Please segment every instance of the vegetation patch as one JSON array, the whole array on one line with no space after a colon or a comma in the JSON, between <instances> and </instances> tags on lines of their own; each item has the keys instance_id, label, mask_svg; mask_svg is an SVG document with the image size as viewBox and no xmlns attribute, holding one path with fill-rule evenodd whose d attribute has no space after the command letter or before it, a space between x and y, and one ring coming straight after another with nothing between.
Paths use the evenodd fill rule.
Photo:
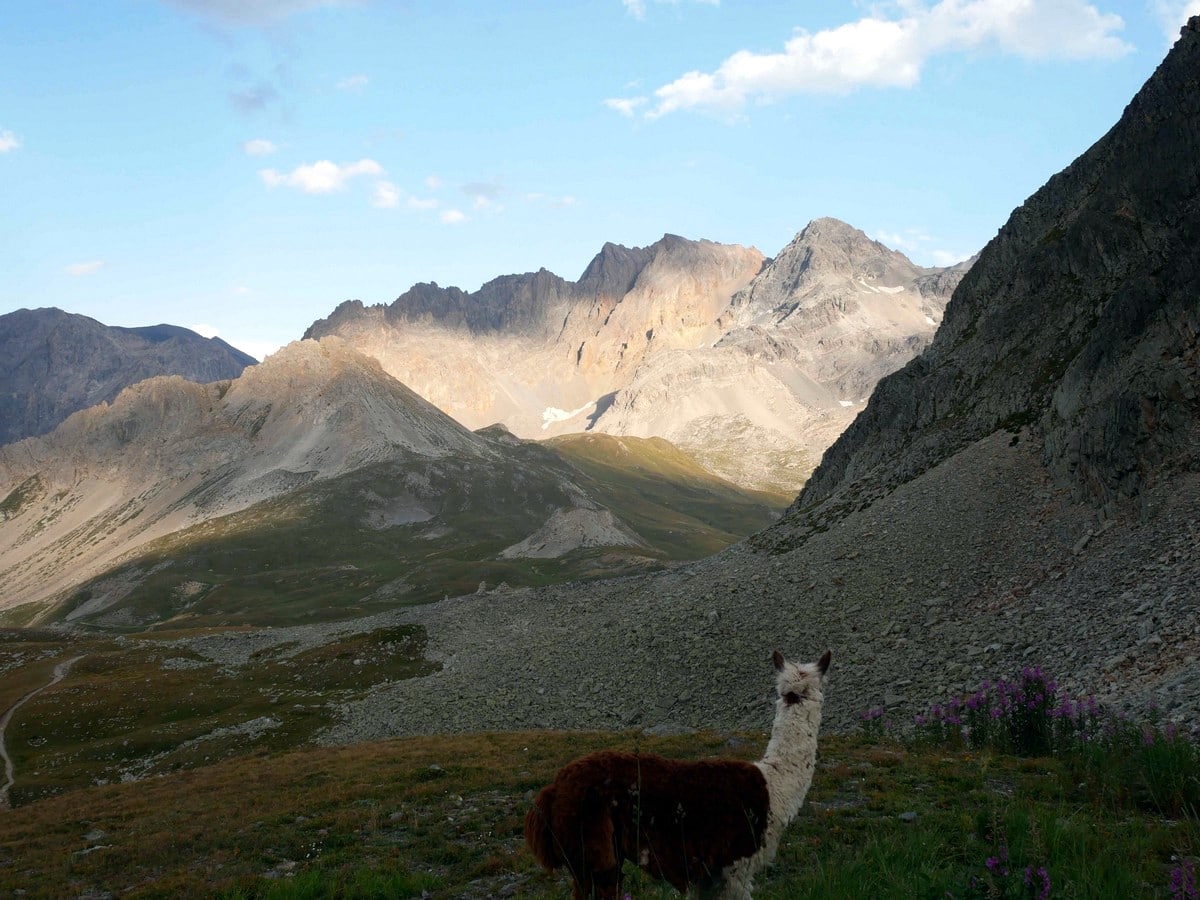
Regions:
<instances>
[{"instance_id":1,"label":"vegetation patch","mask_svg":"<svg viewBox=\"0 0 1200 900\"><path fill-rule=\"evenodd\" d=\"M10 797L16 806L92 785L139 780L251 753L271 753L299 746L334 721L334 705L382 682L427 674L437 668L423 657L425 636L418 626L402 626L343 636L307 649L281 648L238 667L220 665L176 644L158 640L74 640L66 647L29 640L0 643L0 656L6 667L0 698L10 705L30 690L46 684L57 661L82 655L66 680L31 699L8 726L7 744L17 775Z\"/></svg>"},{"instance_id":2,"label":"vegetation patch","mask_svg":"<svg viewBox=\"0 0 1200 900\"><path fill-rule=\"evenodd\" d=\"M18 516L22 509L41 498L45 493L45 488L39 474L34 474L26 479L6 496L0 503L0 522Z\"/></svg>"},{"instance_id":3,"label":"vegetation patch","mask_svg":"<svg viewBox=\"0 0 1200 900\"><path fill-rule=\"evenodd\" d=\"M616 747L688 759L718 755L750 759L761 755L766 735L701 733L659 738L636 733L529 732L412 738L337 748L253 749L251 753L139 783L89 787L24 804L0 817L0 877L9 888L50 895L111 892L126 896L202 895L232 898L565 896L565 876L540 871L523 846L523 818L533 795L564 763L588 751ZM989 684L974 705L992 726L963 733L968 697L949 701L908 729L884 728L885 716L868 712L856 734L822 736L816 777L800 816L785 833L776 864L760 877L755 895L762 898L917 897L940 898L1189 898L1195 896L1200 820L1190 804L1165 807L1135 785L1162 761L1150 755L1131 761L1125 737L1091 745L1107 762L1097 767L1079 743L1042 742L1042 723L1066 741L1062 698L1035 669L1030 676ZM625 889L632 898L674 898L674 892L628 868ZM1191 739L1151 723L1126 723L1144 747Z\"/></svg>"}]
</instances>

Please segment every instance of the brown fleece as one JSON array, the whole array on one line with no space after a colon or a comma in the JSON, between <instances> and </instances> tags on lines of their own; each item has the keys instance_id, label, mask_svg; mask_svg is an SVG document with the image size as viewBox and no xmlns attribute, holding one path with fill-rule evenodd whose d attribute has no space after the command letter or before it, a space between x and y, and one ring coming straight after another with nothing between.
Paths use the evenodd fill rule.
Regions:
<instances>
[{"instance_id":1,"label":"brown fleece","mask_svg":"<svg viewBox=\"0 0 1200 900\"><path fill-rule=\"evenodd\" d=\"M685 893L690 885L713 887L725 867L760 850L771 804L764 775L755 764L734 760L680 761L649 755L604 751L583 757L560 769L553 782L540 792L526 818L525 837L534 857L551 871L566 864L574 879L574 897L604 900L620 897L623 861L628 859Z\"/></svg>"}]
</instances>

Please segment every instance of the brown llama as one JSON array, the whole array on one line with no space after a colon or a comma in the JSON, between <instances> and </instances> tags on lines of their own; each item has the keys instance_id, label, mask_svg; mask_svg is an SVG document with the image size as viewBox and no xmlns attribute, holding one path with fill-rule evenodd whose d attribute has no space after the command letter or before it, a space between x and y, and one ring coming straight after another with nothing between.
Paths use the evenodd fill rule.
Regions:
<instances>
[{"instance_id":1,"label":"brown llama","mask_svg":"<svg viewBox=\"0 0 1200 900\"><path fill-rule=\"evenodd\" d=\"M790 664L777 649L773 655L777 694L775 724L763 759L754 763L728 759L686 761L614 751L599 751L567 764L537 796L525 822L525 839L535 858L549 871L565 866L573 877L573 900L615 900L621 896L624 860L630 860L655 877L666 880L683 894L693 887L704 897L750 898L754 874L774 858L782 832L799 810L812 781L823 700L823 683L832 655L827 650L815 664Z\"/></svg>"}]
</instances>

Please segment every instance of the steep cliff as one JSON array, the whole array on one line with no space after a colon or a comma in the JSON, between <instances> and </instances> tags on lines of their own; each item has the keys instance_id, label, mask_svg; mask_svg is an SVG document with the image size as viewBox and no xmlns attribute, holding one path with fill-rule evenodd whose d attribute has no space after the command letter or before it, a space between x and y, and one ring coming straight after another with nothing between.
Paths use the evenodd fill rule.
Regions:
<instances>
[{"instance_id":1,"label":"steep cliff","mask_svg":"<svg viewBox=\"0 0 1200 900\"><path fill-rule=\"evenodd\" d=\"M1031 427L1044 442L1044 460L1050 471L1079 497L1103 505L1135 496L1161 473L1200 465L1196 426L1200 401L1200 253L1200 22L1194 17L1171 53L1105 136L1016 210L963 279L946 310L944 321L928 350L879 385L866 409L828 452L789 516L817 515L826 526L833 514L816 508L836 495L843 510L862 506L996 430Z\"/></svg>"}]
</instances>

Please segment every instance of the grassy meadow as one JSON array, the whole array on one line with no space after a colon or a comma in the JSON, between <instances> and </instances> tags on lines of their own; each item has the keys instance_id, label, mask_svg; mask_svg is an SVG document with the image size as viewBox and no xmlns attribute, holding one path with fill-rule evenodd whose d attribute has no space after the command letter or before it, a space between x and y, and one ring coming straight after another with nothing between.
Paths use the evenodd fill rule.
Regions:
<instances>
[{"instance_id":1,"label":"grassy meadow","mask_svg":"<svg viewBox=\"0 0 1200 900\"><path fill-rule=\"evenodd\" d=\"M77 641L59 650L7 633L3 700L9 701L46 681L56 659L87 653L67 679L22 706L8 733L18 775L12 810L0 811L0 890L16 896L295 898L336 897L566 897L566 876L541 872L523 847L523 818L533 795L567 761L589 750L611 747L689 758L721 755L755 759L765 746L766 734L698 733L656 738L642 733L541 732L427 736L328 749L304 743L331 714L327 703L379 679L407 676L402 664L382 670L384 650L419 667L419 634L361 635L288 659L272 653L234 678L207 668L161 668L165 652L157 641ZM886 716L865 710L861 731L822 737L816 778L802 813L785 834L777 864L760 878L756 898L951 897L1195 898L1200 850L1200 761L1192 738L1150 723L1131 723L1067 701L1027 708L1040 683L1022 680L992 684L977 697L950 701L905 729L885 727ZM625 886L631 897L671 897L673 892L630 871ZM233 725L265 719L279 722L258 735L239 733ZM121 784L122 767L141 779Z\"/></svg>"}]
</instances>

